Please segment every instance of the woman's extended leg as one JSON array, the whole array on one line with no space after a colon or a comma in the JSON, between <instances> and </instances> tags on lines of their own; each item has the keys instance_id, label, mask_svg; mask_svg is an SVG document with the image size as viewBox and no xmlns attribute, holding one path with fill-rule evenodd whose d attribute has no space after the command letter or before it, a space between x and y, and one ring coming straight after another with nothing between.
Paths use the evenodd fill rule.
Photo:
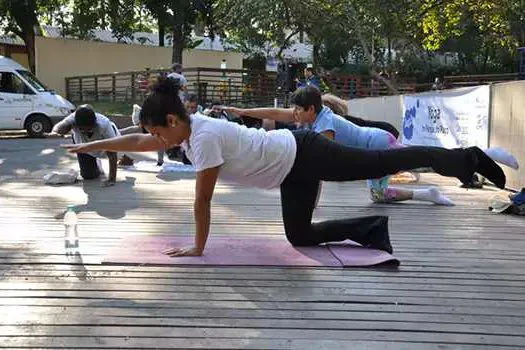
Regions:
<instances>
[{"instance_id":1,"label":"woman's extended leg","mask_svg":"<svg viewBox=\"0 0 525 350\"><path fill-rule=\"evenodd\" d=\"M345 147L319 134L309 131L294 132L297 142L297 153L294 166L281 186L281 196L283 219L287 238L294 245L315 245L320 243L350 239L366 246L391 252L392 248L389 241L387 217L367 217L327 221L316 223L311 223L319 181L341 181L362 180L370 178L378 178L400 171L423 167L431 167L437 172L446 176L454 176L460 179L468 179L475 172L479 172L501 187L505 185L505 176L500 168L478 148L449 150L432 147L413 147L396 150L376 151L369 151Z\"/></svg>"},{"instance_id":2,"label":"woman's extended leg","mask_svg":"<svg viewBox=\"0 0 525 350\"><path fill-rule=\"evenodd\" d=\"M439 175L455 177L464 182L469 181L473 173L477 172L484 176L500 188L505 188L506 177L501 168L478 147L472 147L464 149L447 149L436 147L413 146L399 149L374 151L357 149L343 146L319 134L309 131L293 131L297 141L297 153L296 160L290 175L298 180L317 181L321 180L330 181L342 181L363 180L373 178L378 178L405 170L426 167L432 167Z\"/></svg>"}]
</instances>

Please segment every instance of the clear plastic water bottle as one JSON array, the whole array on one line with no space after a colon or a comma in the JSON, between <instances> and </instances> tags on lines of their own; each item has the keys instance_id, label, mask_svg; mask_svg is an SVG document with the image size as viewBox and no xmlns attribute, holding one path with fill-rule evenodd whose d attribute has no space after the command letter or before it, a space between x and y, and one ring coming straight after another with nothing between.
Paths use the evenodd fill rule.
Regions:
<instances>
[{"instance_id":1,"label":"clear plastic water bottle","mask_svg":"<svg viewBox=\"0 0 525 350\"><path fill-rule=\"evenodd\" d=\"M64 238L65 244L66 255L73 255L78 252L79 243L78 234L77 223L78 225L78 220L74 205L68 205L67 210L64 216L64 220L65 234Z\"/></svg>"}]
</instances>

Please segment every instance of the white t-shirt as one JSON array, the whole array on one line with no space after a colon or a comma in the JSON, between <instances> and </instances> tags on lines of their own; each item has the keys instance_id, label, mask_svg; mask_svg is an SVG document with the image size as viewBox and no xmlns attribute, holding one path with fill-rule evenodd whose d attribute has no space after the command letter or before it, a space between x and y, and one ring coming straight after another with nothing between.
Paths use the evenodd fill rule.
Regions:
<instances>
[{"instance_id":1,"label":"white t-shirt","mask_svg":"<svg viewBox=\"0 0 525 350\"><path fill-rule=\"evenodd\" d=\"M184 141L181 145L197 172L210 168L220 166L219 178L245 185L268 189L279 187L290 171L295 161L297 147L295 138L290 130L284 129L267 132L262 129L251 128L231 122L207 117L199 113L191 115L191 133L189 141Z\"/></svg>"},{"instance_id":2,"label":"white t-shirt","mask_svg":"<svg viewBox=\"0 0 525 350\"><path fill-rule=\"evenodd\" d=\"M118 129L112 121L105 116L99 113L95 113L96 117L96 122L97 126L93 129L93 133L89 135L80 131L75 124L75 113L73 113L64 119L64 121L66 124L71 126L73 141L76 144L85 143L93 141L107 139L115 137L121 135ZM106 152L100 151L96 152L87 153L95 157L100 158L105 156Z\"/></svg>"}]
</instances>

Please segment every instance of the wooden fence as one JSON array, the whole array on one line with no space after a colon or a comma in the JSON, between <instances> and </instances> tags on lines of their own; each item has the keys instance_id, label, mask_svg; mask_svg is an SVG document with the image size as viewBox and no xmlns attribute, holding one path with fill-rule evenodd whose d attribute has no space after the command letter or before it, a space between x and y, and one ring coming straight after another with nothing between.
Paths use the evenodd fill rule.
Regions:
<instances>
[{"instance_id":1,"label":"wooden fence","mask_svg":"<svg viewBox=\"0 0 525 350\"><path fill-rule=\"evenodd\" d=\"M258 71L200 68L191 68L184 70L184 75L188 81L188 92L197 94L200 103L205 104L217 100L227 103L247 102L266 103L273 100L276 94L276 79L275 74ZM68 100L76 102L106 101L119 102L142 102L148 91L148 87L156 75L169 72L160 70L151 70L149 71L140 71L70 77L66 78L66 93Z\"/></svg>"},{"instance_id":2,"label":"wooden fence","mask_svg":"<svg viewBox=\"0 0 525 350\"><path fill-rule=\"evenodd\" d=\"M183 70L188 83L188 91L197 94L200 104L206 105L213 101L230 104L238 104L273 105L275 98L280 105L287 105L289 94L279 87L283 85L276 73L263 71L203 68L191 68ZM169 73L162 70L152 70L80 76L66 78L66 95L69 100L76 103L99 101L123 102L138 103L142 102L148 90L148 86L152 78L160 73ZM377 80L362 76L340 74L323 77L331 92L345 99L393 95L387 86ZM443 88L452 88L510 81L521 79L517 72L516 73L498 74L451 76L444 77ZM408 94L432 90L432 83L418 84L411 82L393 82L400 94Z\"/></svg>"},{"instance_id":3,"label":"wooden fence","mask_svg":"<svg viewBox=\"0 0 525 350\"><path fill-rule=\"evenodd\" d=\"M184 75L188 81L188 91L196 94L199 99L199 103L205 105L213 101L231 104L237 103L266 105L273 104L276 98L280 105L287 104L287 94L282 88L276 73L263 71L201 68L184 69ZM160 70L152 70L148 71L139 71L69 77L66 80L66 95L69 100L77 103L101 101L140 103L144 98L148 90L148 86L152 78L158 74L168 72ZM382 83L365 77L353 75L332 75L325 78L326 83L330 88L330 92L347 99L361 97L391 95L391 91ZM411 93L416 92L417 88L416 84L410 83L397 84L398 92L403 93Z\"/></svg>"}]
</instances>

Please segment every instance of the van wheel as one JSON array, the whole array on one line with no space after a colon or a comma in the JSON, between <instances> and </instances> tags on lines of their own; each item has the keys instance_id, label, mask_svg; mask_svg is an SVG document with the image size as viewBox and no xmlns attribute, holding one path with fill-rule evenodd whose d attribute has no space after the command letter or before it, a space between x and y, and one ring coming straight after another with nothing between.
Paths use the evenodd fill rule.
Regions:
<instances>
[{"instance_id":1,"label":"van wheel","mask_svg":"<svg viewBox=\"0 0 525 350\"><path fill-rule=\"evenodd\" d=\"M30 137L42 137L45 133L49 133L52 127L51 123L47 117L40 115L36 115L28 118L26 122L26 129Z\"/></svg>"}]
</instances>

